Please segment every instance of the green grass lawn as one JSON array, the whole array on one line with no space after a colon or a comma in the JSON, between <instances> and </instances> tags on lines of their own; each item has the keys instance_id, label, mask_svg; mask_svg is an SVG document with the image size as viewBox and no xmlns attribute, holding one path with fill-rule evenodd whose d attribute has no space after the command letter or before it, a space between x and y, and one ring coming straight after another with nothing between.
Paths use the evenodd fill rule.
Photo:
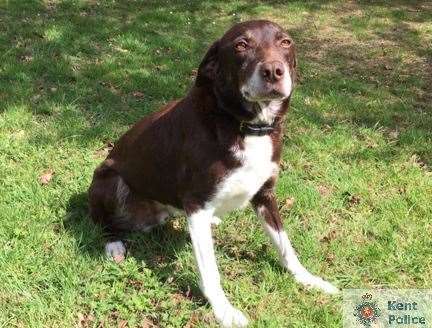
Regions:
<instances>
[{"instance_id":1,"label":"green grass lawn","mask_svg":"<svg viewBox=\"0 0 432 328\"><path fill-rule=\"evenodd\" d=\"M305 266L342 288L432 288L432 4L428 1L224 1L56 1L4 0L0 6L0 327L217 327L209 306L200 293L185 220L180 218L148 234L130 235L128 260L118 265L104 257L102 232L88 221L86 192L94 169L105 156L109 147L131 124L171 99L182 97L193 82L195 71L209 44L235 22L252 18L269 18L288 28L297 44L300 77L285 124L283 167L277 189L286 228ZM251 327L341 327L341 298L305 290L279 267L275 251L269 245L251 209L229 215L215 231L218 260L227 296L251 318Z\"/></svg>"}]
</instances>

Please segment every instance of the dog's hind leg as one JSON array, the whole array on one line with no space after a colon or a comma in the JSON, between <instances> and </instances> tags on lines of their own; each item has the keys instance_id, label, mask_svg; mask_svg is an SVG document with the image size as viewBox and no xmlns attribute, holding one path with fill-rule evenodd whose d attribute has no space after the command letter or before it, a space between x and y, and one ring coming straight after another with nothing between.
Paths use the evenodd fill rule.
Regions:
<instances>
[{"instance_id":1,"label":"dog's hind leg","mask_svg":"<svg viewBox=\"0 0 432 328\"><path fill-rule=\"evenodd\" d=\"M88 191L89 199L89 209L90 215L94 223L99 224L103 229L106 234L107 240L105 247L105 253L111 258L118 262L122 261L126 255L126 247L122 240L121 229L118 229L119 223L125 219L120 213L122 211L126 194L119 195L120 188L119 185L121 178L115 170L111 169L109 159L100 165L94 172L93 180Z\"/></svg>"},{"instance_id":2,"label":"dog's hind leg","mask_svg":"<svg viewBox=\"0 0 432 328\"><path fill-rule=\"evenodd\" d=\"M292 273L297 281L308 287L317 288L322 290L327 293L332 294L338 293L338 289L330 283L317 276L312 274L301 264L291 243L286 233L283 229L283 225L280 216L275 197L272 188L264 188L257 193L252 200L252 203L258 216L262 221L264 229L277 249L282 265Z\"/></svg>"},{"instance_id":3,"label":"dog's hind leg","mask_svg":"<svg viewBox=\"0 0 432 328\"><path fill-rule=\"evenodd\" d=\"M157 225L164 223L170 215L164 206L152 200L140 199L132 193L130 189L122 177L114 170L110 167L109 159L95 170L92 183L89 189L89 201L90 215L94 222L101 225L106 233L108 238L105 249L107 255L117 261L123 260L126 254L126 247L122 240L125 233L133 231L147 231Z\"/></svg>"}]
</instances>

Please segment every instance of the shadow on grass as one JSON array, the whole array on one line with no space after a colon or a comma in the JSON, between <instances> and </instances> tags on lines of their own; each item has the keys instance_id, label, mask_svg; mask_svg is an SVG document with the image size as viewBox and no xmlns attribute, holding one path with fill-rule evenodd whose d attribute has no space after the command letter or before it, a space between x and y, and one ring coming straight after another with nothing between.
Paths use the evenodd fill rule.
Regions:
<instances>
[{"instance_id":1,"label":"shadow on grass","mask_svg":"<svg viewBox=\"0 0 432 328\"><path fill-rule=\"evenodd\" d=\"M318 105L299 104L295 98L293 104L296 115L307 120L311 124L321 129L344 127L351 129L354 135L361 129L380 130L390 147L354 152L346 156L355 160L370 158L389 163L403 153L407 156L418 156L423 164L432 165L432 148L428 146L432 140L432 95L432 52L428 46L429 41L424 34L420 34L416 24L430 21L432 6L423 0L410 2L398 1L396 5L381 1L356 1L334 10L337 18L336 30L325 31L322 36L319 28L310 28L318 18L319 12L312 13L304 25L295 27L292 32L296 37L307 73L300 83L300 87L307 97L323 100L325 106Z\"/></svg>"},{"instance_id":2,"label":"shadow on grass","mask_svg":"<svg viewBox=\"0 0 432 328\"><path fill-rule=\"evenodd\" d=\"M53 120L56 140L72 138L83 147L97 140L114 140L123 129L168 100L183 96L192 83L195 69L209 44L224 32L226 28L240 19L236 12L260 19L263 6L272 7L276 11L289 10L290 6L299 7L309 14L303 23L290 29L298 43L300 61L306 74L301 86L306 94L333 97L338 102L334 109L310 108L294 99L297 114L319 127L352 124L353 128L383 126L389 129L416 131L425 138L430 138L431 112L429 104L431 100L431 51L411 23L426 22L432 9L423 1L389 3L384 1L359 1L341 6L334 7L331 1L292 2L288 5L283 1L227 3L223 1L168 1L162 5L157 1L119 3L77 2L41 3L43 2L8 2L6 12L0 26L4 32L3 53L4 62L2 92L5 97L5 110L21 104L41 120ZM315 22L320 14L330 10L338 19L338 24L350 34L350 38L332 37L332 33L321 33ZM432 152L417 148L414 136L400 139L399 148L413 147L413 152L421 152L425 161L431 162ZM412 55L415 60L401 64L397 48ZM47 139L37 134L31 142L37 145L53 142L53 137ZM374 25L371 19L375 17L388 18L391 22L388 26ZM354 36L357 32L371 35L360 43ZM320 73L312 77L307 75L311 70ZM426 63L418 64L424 58L430 58Z\"/></svg>"},{"instance_id":3,"label":"shadow on grass","mask_svg":"<svg viewBox=\"0 0 432 328\"><path fill-rule=\"evenodd\" d=\"M216 38L212 26L212 17L201 14L205 7L203 2L177 1L163 5L155 1L110 4L63 2L44 5L40 2L9 2L1 28L5 30L4 57L6 61L2 75L5 81L2 85L6 103L4 111L17 105L23 105L41 120L54 119L58 140L79 135L78 141L84 145L93 140L107 138L120 126L131 124L140 117L154 110L167 100L182 96L193 81L193 69L197 67L209 44ZM36 137L32 142L40 145L41 139ZM217 7L218 1L205 5Z\"/></svg>"},{"instance_id":4,"label":"shadow on grass","mask_svg":"<svg viewBox=\"0 0 432 328\"><path fill-rule=\"evenodd\" d=\"M132 257L138 262L144 262L145 266L151 269L162 285L174 277L176 287L185 297L190 298L195 302L202 305L207 302L201 292L196 279L187 274L177 267L179 254L191 241L185 225L180 223L183 218L175 218L164 225L154 228L149 232L125 233L122 240L126 243L128 257ZM88 214L88 202L86 193L80 193L70 197L67 208L67 213L63 221L64 228L77 242L77 246L82 253L96 259L106 258L104 250L106 238L101 228L92 222ZM278 261L269 251L270 245L265 245L260 249L256 249L252 255L249 251L238 252L244 242L228 238L229 245L219 248L227 257L234 261L242 260L254 262L257 267L268 263L276 272L285 272ZM192 271L196 272L195 263Z\"/></svg>"},{"instance_id":5,"label":"shadow on grass","mask_svg":"<svg viewBox=\"0 0 432 328\"><path fill-rule=\"evenodd\" d=\"M128 257L133 257L136 261L145 263L145 266L153 271L160 282L163 284L170 278L177 269L175 265L179 251L185 247L185 244L189 242L189 237L187 231L182 227L173 228L172 221L164 225L157 227L146 233L128 233L124 235L122 240L126 243ZM104 246L105 246L106 237L100 227L92 222L88 214L87 193L79 193L70 198L67 209L67 214L64 219L63 224L67 232L72 235L77 242L79 250L84 254L97 259L105 258ZM175 283L178 290L189 297L193 297L195 302L205 303L197 283L194 279L189 279L183 274L175 275Z\"/></svg>"}]
</instances>

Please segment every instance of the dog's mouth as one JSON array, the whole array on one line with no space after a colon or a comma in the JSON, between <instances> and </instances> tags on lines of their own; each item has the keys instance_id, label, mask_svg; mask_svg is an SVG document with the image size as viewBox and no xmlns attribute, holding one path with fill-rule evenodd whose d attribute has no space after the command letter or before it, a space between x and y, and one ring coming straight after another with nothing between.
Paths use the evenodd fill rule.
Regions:
<instances>
[{"instance_id":1,"label":"dog's mouth","mask_svg":"<svg viewBox=\"0 0 432 328\"><path fill-rule=\"evenodd\" d=\"M265 90L260 90L259 92L253 93L248 90L242 90L241 92L244 99L249 102L255 102L253 103L268 101L277 100L281 101L287 98L290 95L286 95L283 91L276 87L272 86L268 87L263 89Z\"/></svg>"}]
</instances>

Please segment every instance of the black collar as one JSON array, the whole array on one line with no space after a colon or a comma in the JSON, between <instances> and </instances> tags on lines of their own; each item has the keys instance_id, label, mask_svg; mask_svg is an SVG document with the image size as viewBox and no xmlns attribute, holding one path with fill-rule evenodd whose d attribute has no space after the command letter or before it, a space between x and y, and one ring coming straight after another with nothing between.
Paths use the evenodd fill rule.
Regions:
<instances>
[{"instance_id":1,"label":"black collar","mask_svg":"<svg viewBox=\"0 0 432 328\"><path fill-rule=\"evenodd\" d=\"M255 124L243 122L241 122L240 125L240 132L245 136L249 135L250 136L261 136L268 135L273 132L274 128L274 124L270 125L264 124Z\"/></svg>"},{"instance_id":2,"label":"black collar","mask_svg":"<svg viewBox=\"0 0 432 328\"><path fill-rule=\"evenodd\" d=\"M270 124L255 124L249 123L242 121L240 121L240 125L239 132L244 136L260 136L269 135L273 131L275 127L275 123ZM218 107L225 113L239 121L239 119L228 110L227 110L225 105L222 100L224 98L215 96ZM218 91L215 87L213 90L217 96Z\"/></svg>"}]
</instances>

